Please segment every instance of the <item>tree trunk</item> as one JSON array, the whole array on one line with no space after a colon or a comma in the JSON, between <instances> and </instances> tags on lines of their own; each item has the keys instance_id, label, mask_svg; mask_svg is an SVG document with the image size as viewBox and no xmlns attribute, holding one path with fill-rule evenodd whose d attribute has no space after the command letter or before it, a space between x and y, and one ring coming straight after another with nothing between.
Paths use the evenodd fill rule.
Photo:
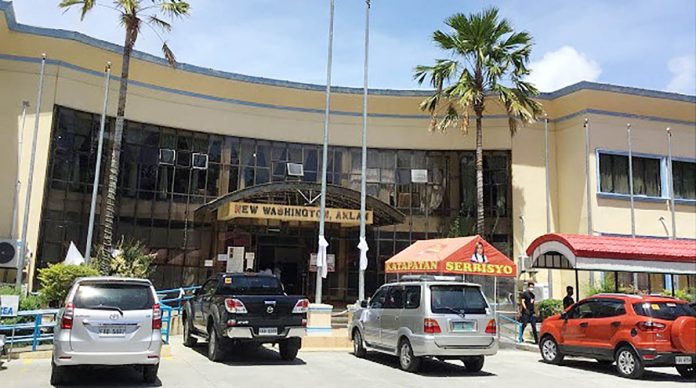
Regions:
<instances>
[{"instance_id":1,"label":"tree trunk","mask_svg":"<svg viewBox=\"0 0 696 388\"><path fill-rule=\"evenodd\" d=\"M111 145L111 154L106 185L107 183L106 201L103 212L101 216L102 232L102 244L104 251L106 257L100 260L101 271L106 274L109 270L110 258L113 246L113 229L114 217L116 206L116 194L119 175L122 142L127 93L130 59L131 55L138 33L137 26L133 26L126 24L126 35L123 54L116 122Z\"/></svg>"},{"instance_id":2,"label":"tree trunk","mask_svg":"<svg viewBox=\"0 0 696 388\"><path fill-rule=\"evenodd\" d=\"M482 127L482 119L483 111L476 109L476 157L475 161L476 177L476 187L477 209L476 230L478 235L484 238L485 228L483 186L483 146L482 142L483 138Z\"/></svg>"}]
</instances>

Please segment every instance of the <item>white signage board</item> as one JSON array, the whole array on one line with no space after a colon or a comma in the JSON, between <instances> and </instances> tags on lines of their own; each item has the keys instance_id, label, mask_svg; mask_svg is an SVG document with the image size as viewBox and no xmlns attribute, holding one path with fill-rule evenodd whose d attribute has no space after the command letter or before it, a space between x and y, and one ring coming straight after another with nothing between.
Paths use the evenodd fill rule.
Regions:
<instances>
[{"instance_id":1,"label":"white signage board","mask_svg":"<svg viewBox=\"0 0 696 388\"><path fill-rule=\"evenodd\" d=\"M244 254L245 248L242 246L236 246L234 247L228 247L228 259L226 268L226 272L235 272L239 273L244 271Z\"/></svg>"},{"instance_id":2,"label":"white signage board","mask_svg":"<svg viewBox=\"0 0 696 388\"><path fill-rule=\"evenodd\" d=\"M226 253L222 254L218 254L217 257L217 261L220 262L226 262L228 259L228 254Z\"/></svg>"},{"instance_id":3,"label":"white signage board","mask_svg":"<svg viewBox=\"0 0 696 388\"><path fill-rule=\"evenodd\" d=\"M204 263L204 267L213 267L213 260L211 259L207 260L205 260Z\"/></svg>"},{"instance_id":4,"label":"white signage board","mask_svg":"<svg viewBox=\"0 0 696 388\"><path fill-rule=\"evenodd\" d=\"M412 169L411 172L411 182L414 183L427 183L428 181L428 170L426 169Z\"/></svg>"},{"instance_id":5,"label":"white signage board","mask_svg":"<svg viewBox=\"0 0 696 388\"><path fill-rule=\"evenodd\" d=\"M327 254L327 260L328 272L335 272L335 254ZM316 272L317 268L316 264L317 260L317 253L312 253L310 256L310 272Z\"/></svg>"},{"instance_id":6,"label":"white signage board","mask_svg":"<svg viewBox=\"0 0 696 388\"><path fill-rule=\"evenodd\" d=\"M249 268L253 269L254 268L255 254L254 252L246 252L245 255L245 262L246 260L245 270Z\"/></svg>"},{"instance_id":7,"label":"white signage board","mask_svg":"<svg viewBox=\"0 0 696 388\"><path fill-rule=\"evenodd\" d=\"M0 317L16 317L19 309L19 296L15 295L0 295Z\"/></svg>"}]
</instances>

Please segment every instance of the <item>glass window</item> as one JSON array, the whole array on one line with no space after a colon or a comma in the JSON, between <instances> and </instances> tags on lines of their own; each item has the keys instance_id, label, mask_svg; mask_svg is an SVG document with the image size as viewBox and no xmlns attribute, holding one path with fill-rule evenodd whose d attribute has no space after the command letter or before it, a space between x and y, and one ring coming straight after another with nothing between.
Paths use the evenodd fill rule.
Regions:
<instances>
[{"instance_id":1,"label":"glass window","mask_svg":"<svg viewBox=\"0 0 696 388\"><path fill-rule=\"evenodd\" d=\"M479 288L478 287L459 285L434 285L430 286L431 294L431 312L438 314L485 314L488 306Z\"/></svg>"},{"instance_id":2,"label":"glass window","mask_svg":"<svg viewBox=\"0 0 696 388\"><path fill-rule=\"evenodd\" d=\"M283 291L282 287L278 279L273 276L258 276L232 275L230 276L224 276L224 281L218 288L218 294L223 295L233 295L237 294L256 295L282 295Z\"/></svg>"},{"instance_id":3,"label":"glass window","mask_svg":"<svg viewBox=\"0 0 696 388\"><path fill-rule=\"evenodd\" d=\"M416 309L420 306L421 292L421 286L406 286L404 291L405 296L404 300L406 309Z\"/></svg>"},{"instance_id":4,"label":"glass window","mask_svg":"<svg viewBox=\"0 0 696 388\"><path fill-rule=\"evenodd\" d=\"M404 291L403 287L390 287L389 293L387 295L386 300L384 306L385 309L399 309L403 308L404 298Z\"/></svg>"},{"instance_id":5,"label":"glass window","mask_svg":"<svg viewBox=\"0 0 696 388\"><path fill-rule=\"evenodd\" d=\"M370 303L369 307L372 308L376 309L383 308L383 307L385 303L389 287L382 287L374 294L370 301Z\"/></svg>"},{"instance_id":6,"label":"glass window","mask_svg":"<svg viewBox=\"0 0 696 388\"><path fill-rule=\"evenodd\" d=\"M612 317L622 315L626 313L624 302L620 300L607 299L603 299L598 301L596 308L595 318L601 318Z\"/></svg>"},{"instance_id":7,"label":"glass window","mask_svg":"<svg viewBox=\"0 0 696 388\"><path fill-rule=\"evenodd\" d=\"M131 284L87 283L82 283L79 287L73 300L75 308L98 309L104 309L113 308L125 311L134 310L141 310L152 309L154 302L153 294L150 287L146 285Z\"/></svg>"},{"instance_id":8,"label":"glass window","mask_svg":"<svg viewBox=\"0 0 696 388\"><path fill-rule=\"evenodd\" d=\"M682 316L687 316L696 317L696 311L686 303L666 302L647 302L645 303L637 303L633 305L634 310L638 315L660 319L673 321Z\"/></svg>"},{"instance_id":9,"label":"glass window","mask_svg":"<svg viewBox=\"0 0 696 388\"><path fill-rule=\"evenodd\" d=\"M600 191L606 193L630 194L630 189L628 179L628 156L622 155L604 154L600 154L599 162L600 176ZM633 157L633 186L634 194L638 195L658 197L661 195L660 159L655 158Z\"/></svg>"},{"instance_id":10,"label":"glass window","mask_svg":"<svg viewBox=\"0 0 696 388\"><path fill-rule=\"evenodd\" d=\"M578 304L569 312L568 317L570 319L588 319L595 318L596 313L599 309L599 303L595 301L588 301L583 303Z\"/></svg>"},{"instance_id":11,"label":"glass window","mask_svg":"<svg viewBox=\"0 0 696 388\"><path fill-rule=\"evenodd\" d=\"M674 197L680 199L696 199L696 162L676 161L672 161L674 188Z\"/></svg>"}]
</instances>

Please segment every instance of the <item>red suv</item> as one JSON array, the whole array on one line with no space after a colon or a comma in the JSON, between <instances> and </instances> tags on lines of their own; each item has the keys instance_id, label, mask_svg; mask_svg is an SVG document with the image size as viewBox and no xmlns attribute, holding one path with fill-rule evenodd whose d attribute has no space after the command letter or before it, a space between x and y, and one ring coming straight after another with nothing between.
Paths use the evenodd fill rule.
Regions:
<instances>
[{"instance_id":1,"label":"red suv","mask_svg":"<svg viewBox=\"0 0 696 388\"><path fill-rule=\"evenodd\" d=\"M645 296L618 294L600 294L583 300L567 308L564 313L545 319L542 325L540 347L541 355L546 362L560 364L565 356L576 356L593 358L603 364L611 364L616 362L616 370L621 377L638 378L643 374L645 367L669 367L674 366L681 375L690 379L696 378L696 311L684 301L662 296Z\"/></svg>"}]
</instances>

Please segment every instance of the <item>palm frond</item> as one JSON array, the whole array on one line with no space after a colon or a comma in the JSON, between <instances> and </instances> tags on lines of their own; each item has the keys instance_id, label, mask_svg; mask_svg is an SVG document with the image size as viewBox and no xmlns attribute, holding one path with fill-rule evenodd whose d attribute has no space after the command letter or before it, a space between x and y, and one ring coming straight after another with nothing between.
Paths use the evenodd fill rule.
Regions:
<instances>
[{"instance_id":1,"label":"palm frond","mask_svg":"<svg viewBox=\"0 0 696 388\"><path fill-rule=\"evenodd\" d=\"M155 0L159 3L159 7L162 13L173 19L189 15L190 7L189 3L185 1L181 0Z\"/></svg>"},{"instance_id":2,"label":"palm frond","mask_svg":"<svg viewBox=\"0 0 696 388\"><path fill-rule=\"evenodd\" d=\"M148 15L148 23L152 25L153 26L157 27L164 32L170 32L171 30L171 24L161 19L154 15L150 15L149 17Z\"/></svg>"},{"instance_id":3,"label":"palm frond","mask_svg":"<svg viewBox=\"0 0 696 388\"><path fill-rule=\"evenodd\" d=\"M173 52L172 51L169 47L166 42L163 42L162 50L165 57L167 61L172 67L176 68L176 59Z\"/></svg>"},{"instance_id":4,"label":"palm frond","mask_svg":"<svg viewBox=\"0 0 696 388\"><path fill-rule=\"evenodd\" d=\"M82 5L81 10L81 20L84 20L85 15L95 6L96 0L63 0L58 4L59 8L68 8L77 5Z\"/></svg>"}]
</instances>

